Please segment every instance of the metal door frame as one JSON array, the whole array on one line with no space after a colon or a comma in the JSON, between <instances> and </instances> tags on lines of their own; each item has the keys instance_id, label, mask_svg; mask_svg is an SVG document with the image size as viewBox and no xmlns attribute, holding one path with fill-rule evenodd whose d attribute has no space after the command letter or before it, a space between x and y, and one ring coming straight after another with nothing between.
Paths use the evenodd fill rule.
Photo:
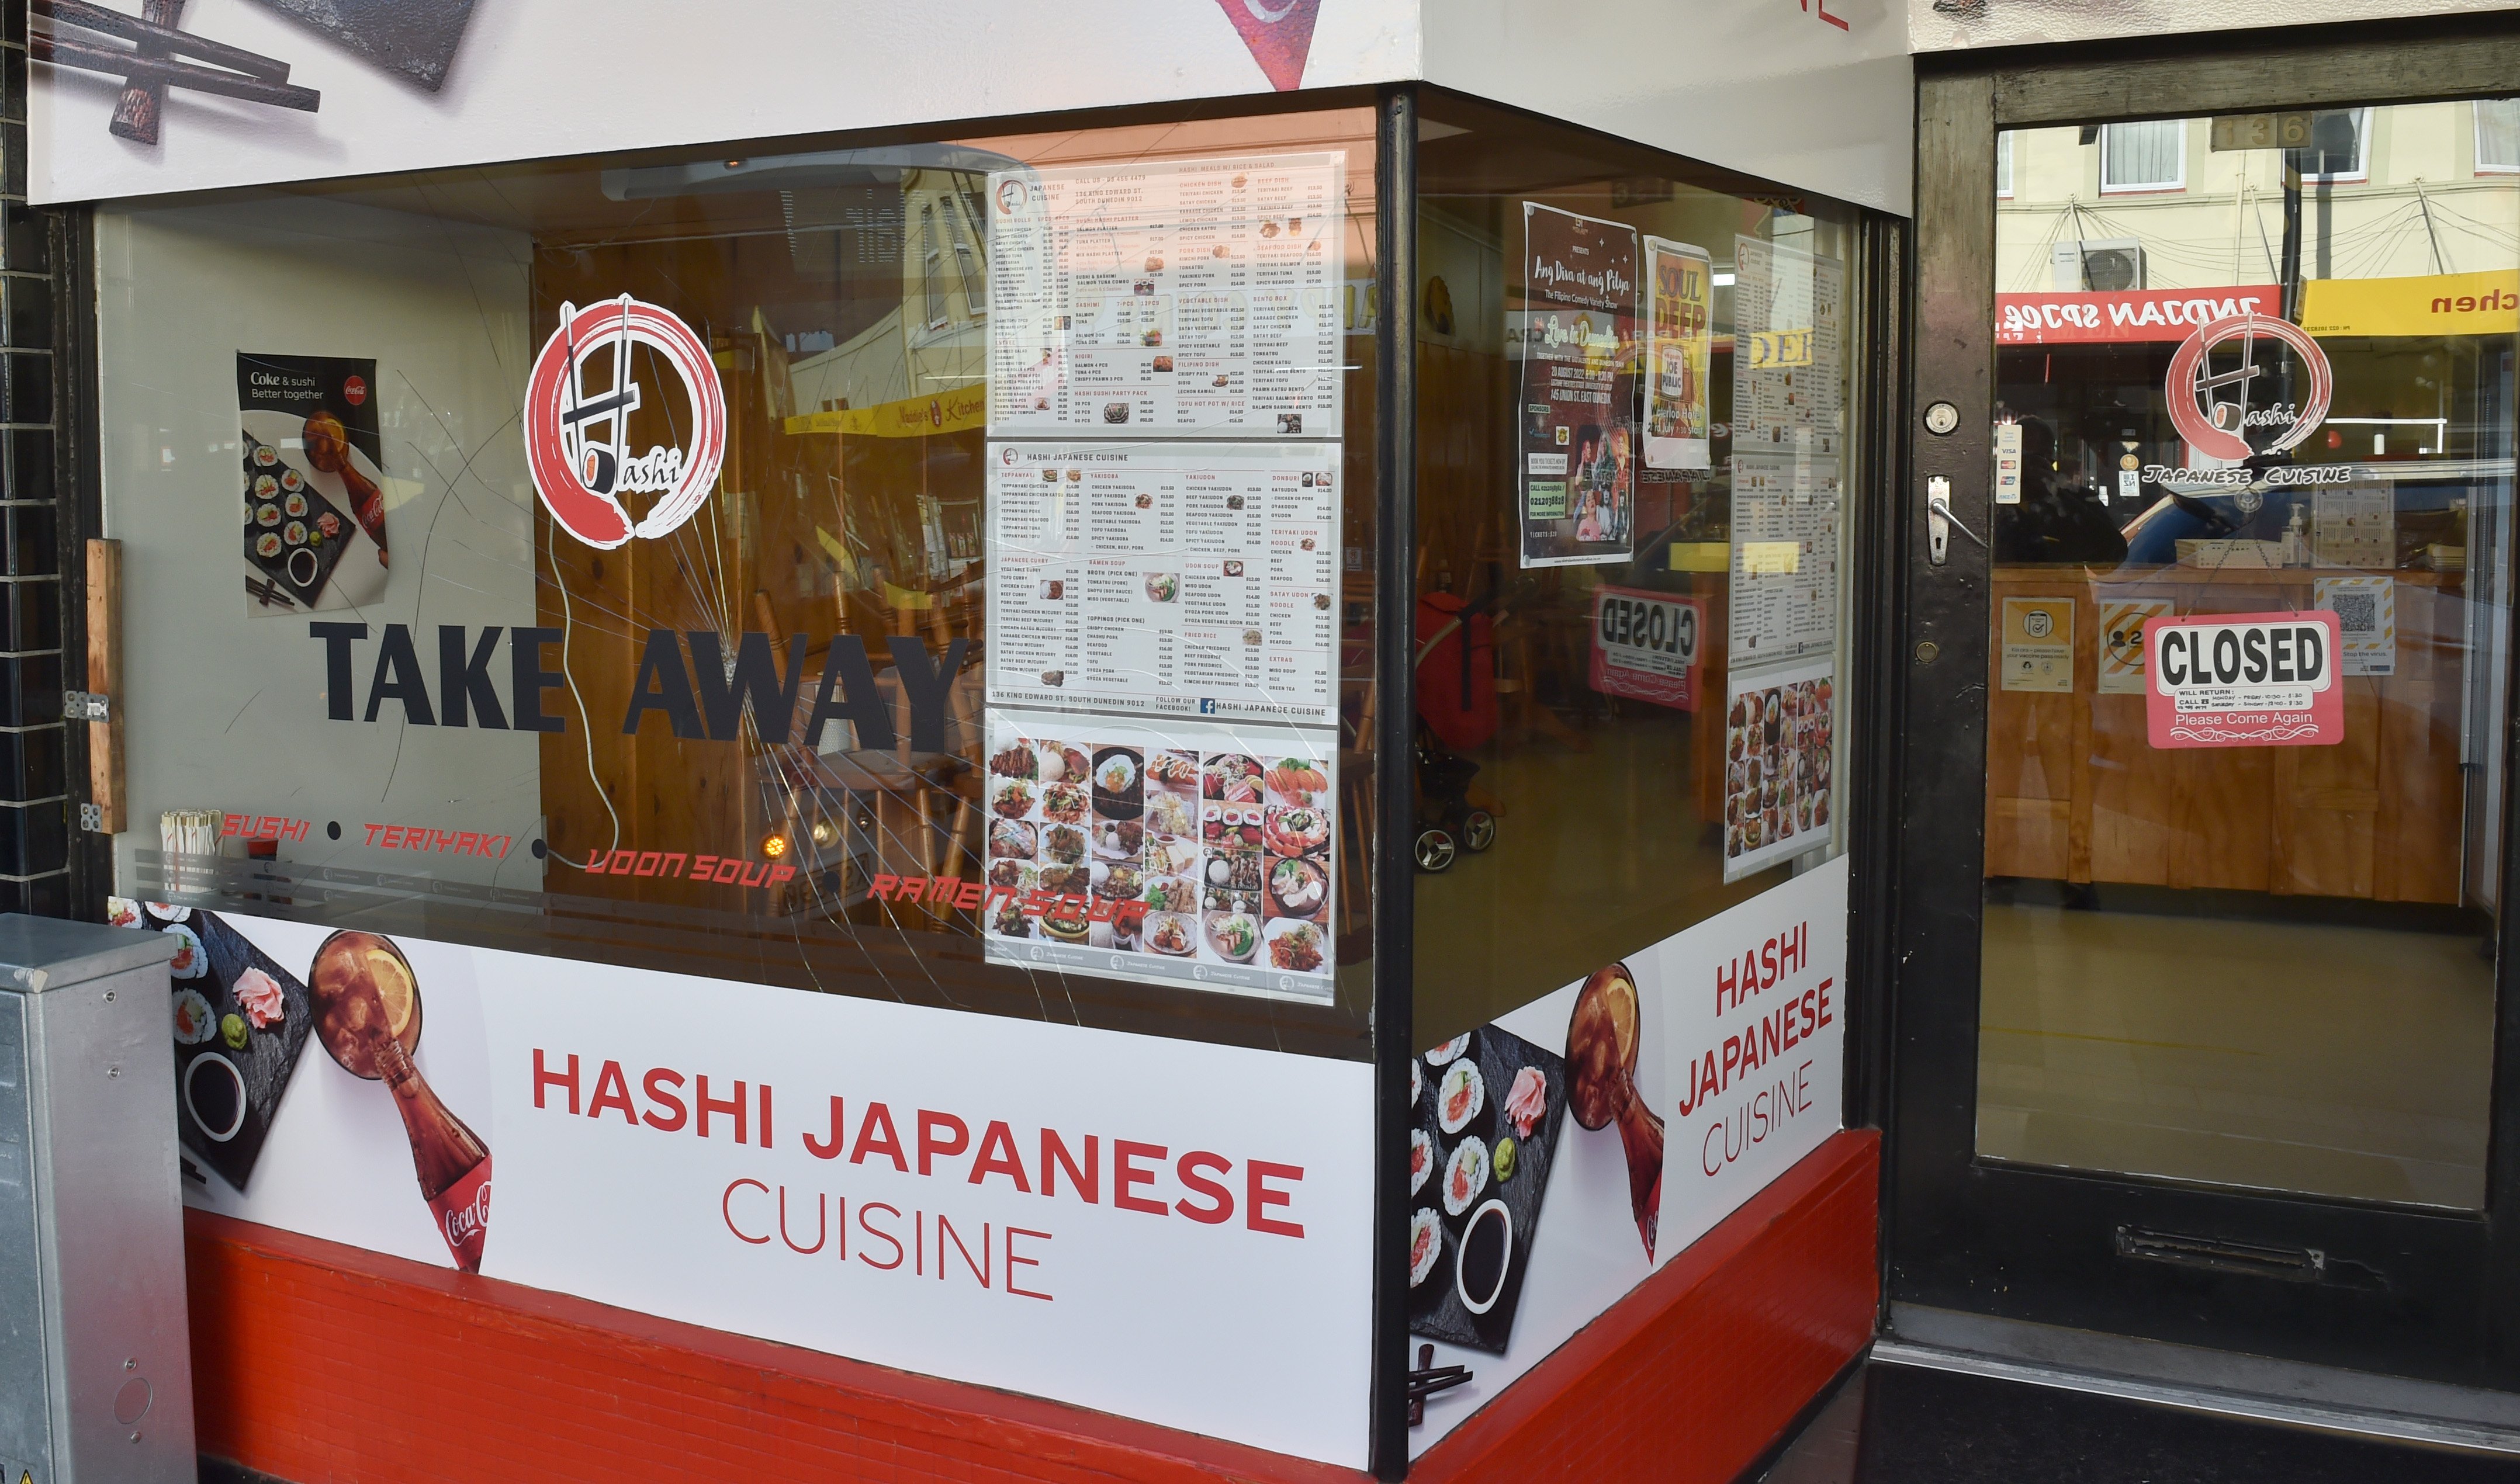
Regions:
<instances>
[{"instance_id":1,"label":"metal door frame","mask_svg":"<svg viewBox=\"0 0 2520 1484\"><path fill-rule=\"evenodd\" d=\"M1884 1300L2468 1385L2520 1391L2520 994L2511 992L2520 940L2508 911L2498 915L2498 1010L2486 1211L2451 1214L1986 1162L1975 1156L1990 554L1955 535L1949 566L1928 565L1922 506L1928 478L1950 478L1956 515L1977 532L1991 532L1996 132L2001 129L2305 107L2405 103L2510 96L2520 75L2520 18L2507 14L2418 22L2247 31L2092 46L1919 59L1916 233L1907 493L1898 501L1894 633L1880 680L1894 716L1896 813L1885 875L1894 883L1883 974L1893 987L1881 1105L1891 1132L1884 1181ZM2122 1223L2323 1251L2332 1276L2313 1282L2120 1260L2105 1239ZM1957 432L1936 437L1913 419L1939 399L1961 409ZM2505 880L2516 853L2506 802Z\"/></svg>"}]
</instances>

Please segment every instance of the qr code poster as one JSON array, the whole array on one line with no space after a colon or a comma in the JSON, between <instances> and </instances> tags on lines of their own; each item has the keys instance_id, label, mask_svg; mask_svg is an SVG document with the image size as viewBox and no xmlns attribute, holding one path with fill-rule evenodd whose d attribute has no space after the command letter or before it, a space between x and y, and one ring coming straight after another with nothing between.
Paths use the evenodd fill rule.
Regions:
<instances>
[{"instance_id":1,"label":"qr code poster","mask_svg":"<svg viewBox=\"0 0 2520 1484\"><path fill-rule=\"evenodd\" d=\"M2143 695L2145 682L2143 625L2148 618L2171 616L2175 607L2169 599L2102 600L2097 603L2098 621L2095 642L2097 649L2097 694Z\"/></svg>"},{"instance_id":2,"label":"qr code poster","mask_svg":"<svg viewBox=\"0 0 2520 1484\"><path fill-rule=\"evenodd\" d=\"M2347 677L2394 675L2397 631L2393 579L2386 576L2363 577L2322 577L2315 580L2315 607L2335 612L2341 631L2341 673Z\"/></svg>"}]
</instances>

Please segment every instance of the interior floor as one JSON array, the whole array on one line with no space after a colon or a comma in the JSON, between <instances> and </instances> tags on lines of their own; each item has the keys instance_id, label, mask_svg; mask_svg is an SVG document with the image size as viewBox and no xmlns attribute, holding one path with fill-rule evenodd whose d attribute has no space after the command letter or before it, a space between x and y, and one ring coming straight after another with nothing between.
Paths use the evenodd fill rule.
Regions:
<instances>
[{"instance_id":1,"label":"interior floor","mask_svg":"<svg viewBox=\"0 0 2520 1484\"><path fill-rule=\"evenodd\" d=\"M2460 1452L2272 1424L2008 1380L1904 1366L1874 1364L1856 1372L1771 1463L1753 1469L1745 1484L2513 1484L2520 1479L2520 1460L2505 1455Z\"/></svg>"},{"instance_id":2,"label":"interior floor","mask_svg":"<svg viewBox=\"0 0 2520 1484\"><path fill-rule=\"evenodd\" d=\"M1978 1153L2006 1160L2383 1201L2473 1208L2483 1204L2494 1022L2493 967L2477 936L2325 923L2173 916L1989 902L1985 913L1978 1089Z\"/></svg>"}]
</instances>

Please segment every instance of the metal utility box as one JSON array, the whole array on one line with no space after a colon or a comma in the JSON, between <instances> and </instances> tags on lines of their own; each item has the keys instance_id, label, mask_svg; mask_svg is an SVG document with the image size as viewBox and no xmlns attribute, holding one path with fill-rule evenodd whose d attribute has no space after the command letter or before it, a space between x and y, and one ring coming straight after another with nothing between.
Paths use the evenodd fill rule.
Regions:
<instances>
[{"instance_id":1,"label":"metal utility box","mask_svg":"<svg viewBox=\"0 0 2520 1484\"><path fill-rule=\"evenodd\" d=\"M0 916L0 1480L15 1484L189 1484L196 1476L167 962L177 944L168 935L16 915Z\"/></svg>"}]
</instances>

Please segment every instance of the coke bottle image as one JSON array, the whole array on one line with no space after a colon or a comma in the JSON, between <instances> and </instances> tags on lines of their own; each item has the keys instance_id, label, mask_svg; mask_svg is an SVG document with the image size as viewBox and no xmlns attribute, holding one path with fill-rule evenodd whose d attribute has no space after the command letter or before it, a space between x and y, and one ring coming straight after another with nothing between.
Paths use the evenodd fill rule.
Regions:
<instances>
[{"instance_id":1,"label":"coke bottle image","mask_svg":"<svg viewBox=\"0 0 2520 1484\"><path fill-rule=\"evenodd\" d=\"M492 1157L483 1142L433 1093L412 1058L421 1033L422 1008L415 975L397 946L380 934L340 930L327 939L318 951L307 980L315 1014L315 1034L338 1064L355 1076L386 1083L405 1127L421 1191L459 1270L477 1273L484 1245L491 1190Z\"/></svg>"}]
</instances>

